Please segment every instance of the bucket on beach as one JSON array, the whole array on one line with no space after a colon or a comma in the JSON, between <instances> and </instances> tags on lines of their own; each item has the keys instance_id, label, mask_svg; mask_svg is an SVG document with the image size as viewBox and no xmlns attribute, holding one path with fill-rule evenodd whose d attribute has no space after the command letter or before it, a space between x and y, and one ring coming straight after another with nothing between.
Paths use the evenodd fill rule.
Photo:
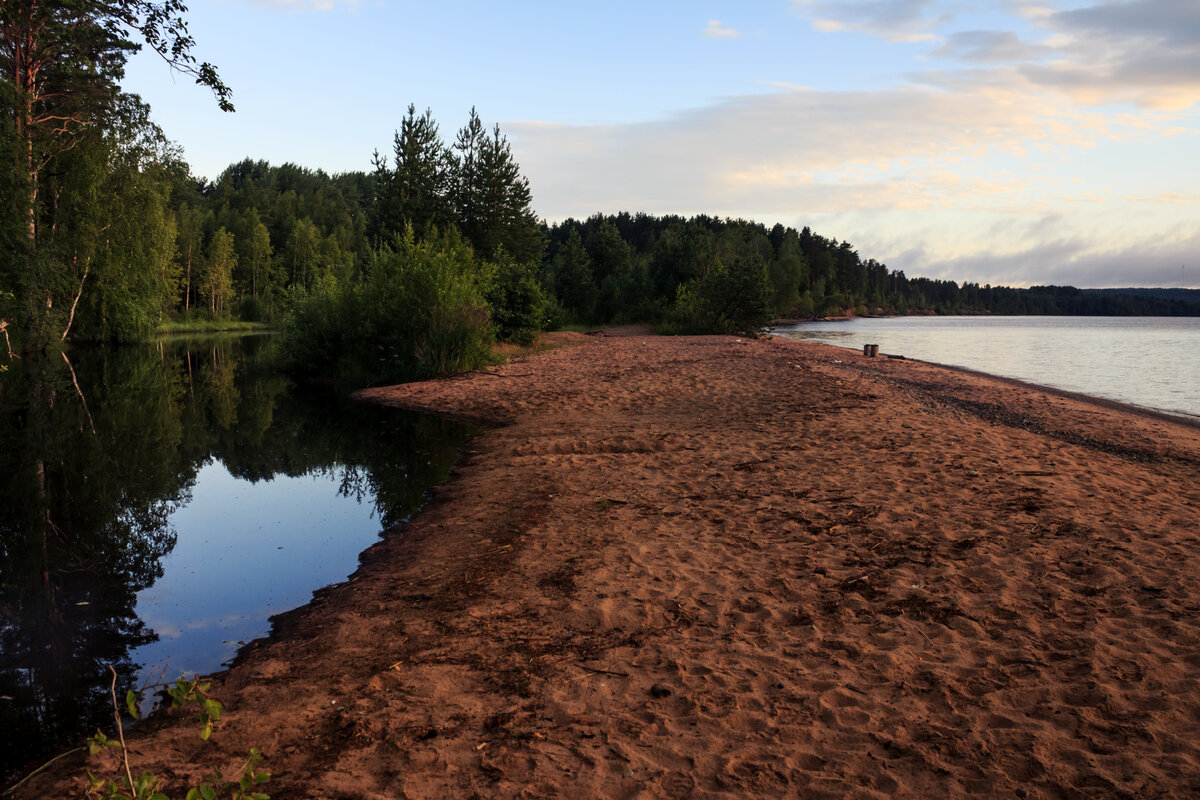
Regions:
<instances>
[{"instance_id":1,"label":"bucket on beach","mask_svg":"<svg viewBox=\"0 0 1200 800\"><path fill-rule=\"evenodd\" d=\"M863 344L863 355L867 357L877 357L879 350L879 344Z\"/></svg>"}]
</instances>

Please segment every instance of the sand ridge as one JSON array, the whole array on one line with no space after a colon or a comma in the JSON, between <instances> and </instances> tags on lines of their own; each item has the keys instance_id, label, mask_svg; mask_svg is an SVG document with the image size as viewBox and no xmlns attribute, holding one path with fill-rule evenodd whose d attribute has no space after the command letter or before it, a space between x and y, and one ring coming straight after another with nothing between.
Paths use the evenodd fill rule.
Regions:
<instances>
[{"instance_id":1,"label":"sand ridge","mask_svg":"<svg viewBox=\"0 0 1200 800\"><path fill-rule=\"evenodd\" d=\"M275 635L248 648L212 688L229 710L210 746L197 741L187 721L164 718L141 729L131 746L140 763L180 782L257 745L267 757L272 798L1175 797L1200 793L1200 525L1200 432L1194 427L915 362L867 359L842 349L778 339L599 337L478 374L362 392L364 399L485 423L427 509L365 553L356 576L276 621Z\"/></svg>"}]
</instances>

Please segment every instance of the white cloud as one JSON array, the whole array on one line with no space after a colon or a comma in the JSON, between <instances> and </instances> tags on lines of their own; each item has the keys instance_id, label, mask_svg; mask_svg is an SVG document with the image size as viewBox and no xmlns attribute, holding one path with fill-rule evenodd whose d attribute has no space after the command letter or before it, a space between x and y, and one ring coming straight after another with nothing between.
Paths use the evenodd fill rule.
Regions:
<instances>
[{"instance_id":1,"label":"white cloud","mask_svg":"<svg viewBox=\"0 0 1200 800\"><path fill-rule=\"evenodd\" d=\"M722 214L832 212L863 207L939 207L968 201L980 204L1011 202L1011 192L993 192L1002 181L963 182L953 189L929 177L961 172L955 162L973 163L989 155L1017 156L1093 141L1117 131L1117 122L1096 115L1062 111L1051 97L1032 98L1013 87L970 87L955 92L914 89L827 93L802 89L730 98L656 122L619 126L555 126L509 125L523 168L538 191L540 212L560 216L587 214L597 209L637 209L664 213L714 211Z\"/></svg>"},{"instance_id":2,"label":"white cloud","mask_svg":"<svg viewBox=\"0 0 1200 800\"><path fill-rule=\"evenodd\" d=\"M1192 0L1127 0L1116 2L1067 3L1063 0L1040 2L992 0L970 5L948 3L943 0L855 0L846 3L823 0L794 0L797 8L810 19L816 30L827 33L853 31L894 41L929 42L932 48L924 57L955 60L974 67L993 65L1017 70L1034 88L1055 90L1084 105L1123 103L1149 109L1182 109L1200 102L1200 70L1196 69L1195 54L1200 47L1200 4ZM988 29L961 28L967 11L990 10L988 22L996 22L995 12L1011 11L1009 26ZM941 81L955 80L952 69L940 76Z\"/></svg>"},{"instance_id":3,"label":"white cloud","mask_svg":"<svg viewBox=\"0 0 1200 800\"><path fill-rule=\"evenodd\" d=\"M742 35L739 31L731 27L723 26L719 20L712 19L708 21L706 28L702 31L702 35L708 38L740 38Z\"/></svg>"},{"instance_id":4,"label":"white cloud","mask_svg":"<svg viewBox=\"0 0 1200 800\"><path fill-rule=\"evenodd\" d=\"M892 41L908 42L929 41L934 39L933 30L952 19L952 14L938 11L938 3L934 0L854 0L838 2L827 0L792 0L801 13L810 18L814 28L823 33L851 31L877 36Z\"/></svg>"}]
</instances>

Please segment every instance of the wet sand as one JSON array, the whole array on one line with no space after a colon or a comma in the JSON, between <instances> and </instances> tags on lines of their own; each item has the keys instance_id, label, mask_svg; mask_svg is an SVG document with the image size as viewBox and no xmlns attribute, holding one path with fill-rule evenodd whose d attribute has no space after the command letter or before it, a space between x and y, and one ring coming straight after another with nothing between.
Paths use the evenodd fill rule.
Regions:
<instances>
[{"instance_id":1,"label":"wet sand","mask_svg":"<svg viewBox=\"0 0 1200 800\"><path fill-rule=\"evenodd\" d=\"M844 349L778 339L559 336L577 344L455 379L364 391L363 399L469 419L485 426L425 510L368 551L351 581L320 591L312 604L277 619L274 636L249 647L211 689L228 710L211 743L200 742L191 719L168 716L140 727L130 742L135 771L154 770L177 787L258 747L274 775L266 789L275 800L291 798L1176 797L1200 794L1200 435L1194 425L918 362L866 358ZM21 796L61 796L64 787L42 781ZM116 768L111 756L90 759L92 770Z\"/></svg>"}]
</instances>

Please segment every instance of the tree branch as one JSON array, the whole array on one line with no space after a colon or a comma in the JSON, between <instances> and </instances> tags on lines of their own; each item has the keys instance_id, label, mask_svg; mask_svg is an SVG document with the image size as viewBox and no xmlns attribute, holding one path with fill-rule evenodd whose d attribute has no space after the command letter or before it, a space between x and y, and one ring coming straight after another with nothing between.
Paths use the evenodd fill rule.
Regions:
<instances>
[{"instance_id":1,"label":"tree branch","mask_svg":"<svg viewBox=\"0 0 1200 800\"><path fill-rule=\"evenodd\" d=\"M73 324L73 320L77 305L81 297L85 281L90 269L90 257L85 260L85 267L81 279L79 288L70 308L67 324L60 338L60 341L65 341Z\"/></svg>"}]
</instances>

